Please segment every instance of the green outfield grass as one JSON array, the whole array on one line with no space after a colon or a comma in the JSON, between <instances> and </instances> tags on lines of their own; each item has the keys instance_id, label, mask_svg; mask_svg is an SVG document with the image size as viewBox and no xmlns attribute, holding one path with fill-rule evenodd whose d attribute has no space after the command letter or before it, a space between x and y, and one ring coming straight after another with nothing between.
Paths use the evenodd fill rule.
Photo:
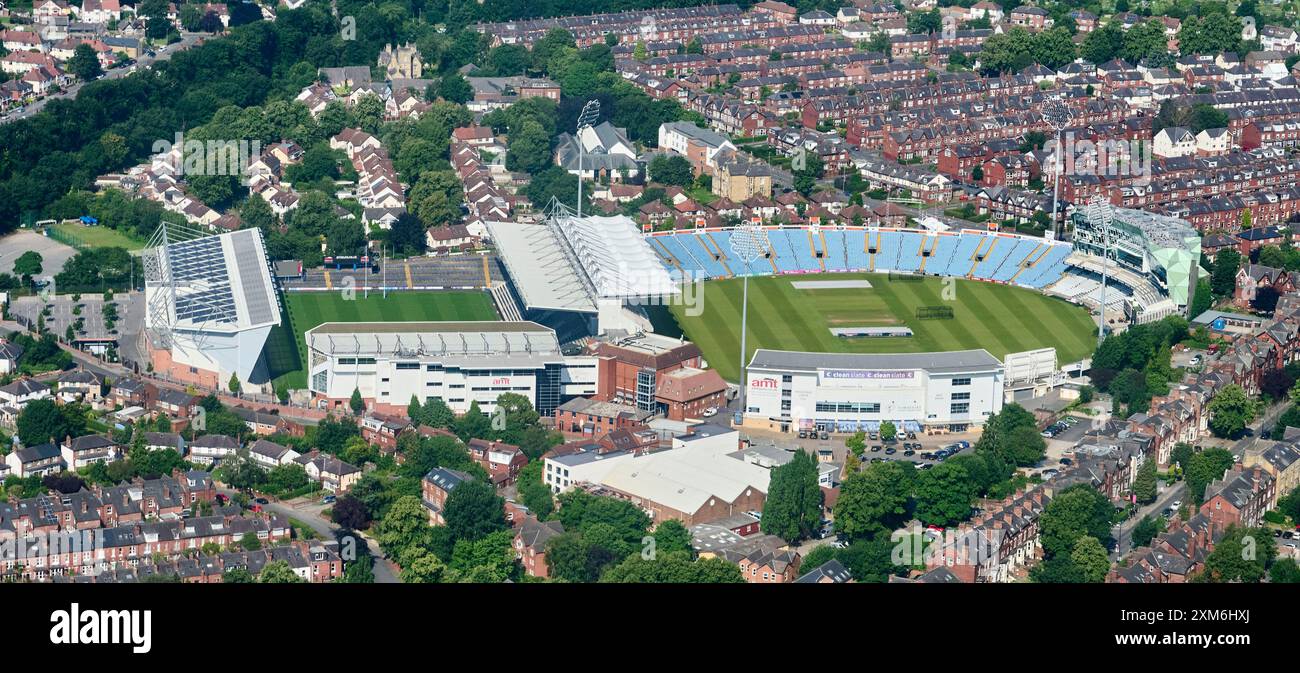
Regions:
<instances>
[{"instance_id":1,"label":"green outfield grass","mask_svg":"<svg viewBox=\"0 0 1300 673\"><path fill-rule=\"evenodd\" d=\"M749 324L746 361L756 348L821 352L924 352L983 348L1002 360L1008 353L1055 346L1061 364L1090 356L1095 344L1096 325L1086 309L1021 288L976 281L955 280L953 301L943 300L944 279L927 277L918 282L890 281L885 274L848 273L750 278L749 294ZM692 317L685 315L686 306L673 305L670 309L687 337L699 345L710 365L729 381L738 381L742 279L704 281L702 315ZM913 337L845 339L832 335L830 327L889 326L907 326L915 332ZM873 288L796 290L791 281L867 279ZM915 317L918 306L952 306L955 318L948 320L919 320Z\"/></svg>"},{"instance_id":2,"label":"green outfield grass","mask_svg":"<svg viewBox=\"0 0 1300 673\"><path fill-rule=\"evenodd\" d=\"M268 339L266 352L271 373L277 385L282 383L291 389L307 387L302 358L306 351L303 336L306 331L325 322L444 321L498 320L490 295L484 292L471 291L389 292L387 299L378 292L371 292L368 297L358 292L354 300L345 299L341 292L285 292L283 303L287 315L281 326L274 329Z\"/></svg>"}]
</instances>

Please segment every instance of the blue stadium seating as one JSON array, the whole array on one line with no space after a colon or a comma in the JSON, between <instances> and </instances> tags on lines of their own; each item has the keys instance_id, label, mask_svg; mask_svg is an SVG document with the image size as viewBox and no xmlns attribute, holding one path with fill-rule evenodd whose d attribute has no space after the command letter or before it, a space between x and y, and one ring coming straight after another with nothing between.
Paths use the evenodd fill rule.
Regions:
<instances>
[{"instance_id":1,"label":"blue stadium seating","mask_svg":"<svg viewBox=\"0 0 1300 673\"><path fill-rule=\"evenodd\" d=\"M1013 248L997 270L992 274L991 279L1002 282L1007 282L1021 269L1021 265L1032 252L1042 246L1043 241L1032 239L1023 239Z\"/></svg>"},{"instance_id":2,"label":"blue stadium seating","mask_svg":"<svg viewBox=\"0 0 1300 673\"><path fill-rule=\"evenodd\" d=\"M844 231L836 230L823 230L823 234L827 248L823 257L824 266L828 272L840 272L848 270L846 249L845 244L846 236Z\"/></svg>"},{"instance_id":3,"label":"blue stadium seating","mask_svg":"<svg viewBox=\"0 0 1300 673\"><path fill-rule=\"evenodd\" d=\"M963 276L969 274L972 264L972 257L979 245L984 244L987 237L983 235L973 234L962 234L958 245L947 269L942 272L935 270L934 272L942 275Z\"/></svg>"},{"instance_id":4,"label":"blue stadium seating","mask_svg":"<svg viewBox=\"0 0 1300 673\"><path fill-rule=\"evenodd\" d=\"M921 233L899 233L900 240L900 253L895 267L900 271L919 271L921 264L921 245L925 238Z\"/></svg>"},{"instance_id":5,"label":"blue stadium seating","mask_svg":"<svg viewBox=\"0 0 1300 673\"><path fill-rule=\"evenodd\" d=\"M879 249L875 257L875 270L881 272L896 271L902 242L902 234L898 232L887 232L883 231L879 233L880 239Z\"/></svg>"},{"instance_id":6,"label":"blue stadium seating","mask_svg":"<svg viewBox=\"0 0 1300 673\"><path fill-rule=\"evenodd\" d=\"M1058 281L1066 271L1065 259L1072 253L1069 245L1058 243L1043 252L1043 239L1000 236L973 232L940 237L932 246L923 232L871 232L872 241L878 240L879 249L874 256L874 271L882 273L897 271L914 272L920 270L922 258L919 254L923 240L932 252L925 260L924 274L944 276L963 276L1014 283L1037 290ZM809 246L809 232L803 228L767 229L773 260L760 259L747 266L731 250L731 232L723 230L701 235L691 231L650 237L652 247L665 260L674 259L685 272L708 278L720 278L732 275L768 275L774 273L859 271L871 269L871 258L865 250L868 229L825 229L813 239L816 249L823 252L820 260ZM977 248L987 254L985 260L975 263L971 258ZM1022 269L1022 263L1036 259L1037 263ZM720 261L713 256L715 249L723 254ZM664 261L671 271L677 269L673 263ZM991 240L998 241L990 250Z\"/></svg>"},{"instance_id":7,"label":"blue stadium seating","mask_svg":"<svg viewBox=\"0 0 1300 673\"><path fill-rule=\"evenodd\" d=\"M925 262L924 271L929 274L945 275L961 240L959 236L941 236L933 248L931 253Z\"/></svg>"},{"instance_id":8,"label":"blue stadium seating","mask_svg":"<svg viewBox=\"0 0 1300 673\"><path fill-rule=\"evenodd\" d=\"M991 279L993 274L1006 259L1017 244L1016 239L1002 238L994 238L994 243L991 247L987 242L980 250L981 254L985 255L984 260L977 265L971 276L982 279Z\"/></svg>"},{"instance_id":9,"label":"blue stadium seating","mask_svg":"<svg viewBox=\"0 0 1300 673\"><path fill-rule=\"evenodd\" d=\"M847 257L847 267L852 270L865 270L869 268L870 264L869 258L865 250L866 234L865 230L858 229L844 231Z\"/></svg>"}]
</instances>

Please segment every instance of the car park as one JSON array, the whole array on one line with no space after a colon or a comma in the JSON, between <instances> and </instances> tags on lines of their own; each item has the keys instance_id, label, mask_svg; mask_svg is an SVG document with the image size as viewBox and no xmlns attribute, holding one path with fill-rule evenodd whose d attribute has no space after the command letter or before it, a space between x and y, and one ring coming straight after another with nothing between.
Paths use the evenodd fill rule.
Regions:
<instances>
[{"instance_id":1,"label":"car park","mask_svg":"<svg viewBox=\"0 0 1300 673\"><path fill-rule=\"evenodd\" d=\"M880 445L873 445L871 448L871 452L879 452L884 448Z\"/></svg>"}]
</instances>

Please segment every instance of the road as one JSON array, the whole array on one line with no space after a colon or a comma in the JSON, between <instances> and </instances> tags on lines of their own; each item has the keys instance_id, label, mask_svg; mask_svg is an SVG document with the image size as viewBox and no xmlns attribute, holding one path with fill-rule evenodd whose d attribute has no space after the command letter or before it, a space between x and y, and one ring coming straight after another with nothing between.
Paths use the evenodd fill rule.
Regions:
<instances>
[{"instance_id":1,"label":"road","mask_svg":"<svg viewBox=\"0 0 1300 673\"><path fill-rule=\"evenodd\" d=\"M183 33L180 41L167 47L167 51L155 52L157 56L151 57L143 55L136 61L135 66L136 70L143 69L155 62L168 60L172 54L190 48L209 35L205 33ZM60 99L74 99L85 82L77 81L61 93L42 98L24 107L21 112L10 114L0 120L0 124L29 117L40 112L49 101ZM130 66L115 68L105 72L104 79L118 79L130 74Z\"/></svg>"},{"instance_id":2,"label":"road","mask_svg":"<svg viewBox=\"0 0 1300 673\"><path fill-rule=\"evenodd\" d=\"M1175 500L1181 501L1186 499L1186 481L1179 481L1168 487L1159 494L1154 502L1139 509L1135 516L1129 519L1112 530L1112 536L1116 541L1116 548L1112 555L1112 561L1119 558L1130 551L1132 531L1144 516L1154 515L1159 516L1166 507L1170 507Z\"/></svg>"},{"instance_id":3,"label":"road","mask_svg":"<svg viewBox=\"0 0 1300 673\"><path fill-rule=\"evenodd\" d=\"M309 526L319 535L328 540L336 539L339 528L329 521L320 516L317 509L311 507L311 503L302 503L302 506L295 506L285 502L273 501L266 505L262 505L263 509L286 518L292 518ZM374 572L376 583L400 583L394 567L383 555L378 547L378 543L363 534L359 537L365 542L371 555L375 559ZM233 497L236 492L228 489L217 489L221 493Z\"/></svg>"}]
</instances>

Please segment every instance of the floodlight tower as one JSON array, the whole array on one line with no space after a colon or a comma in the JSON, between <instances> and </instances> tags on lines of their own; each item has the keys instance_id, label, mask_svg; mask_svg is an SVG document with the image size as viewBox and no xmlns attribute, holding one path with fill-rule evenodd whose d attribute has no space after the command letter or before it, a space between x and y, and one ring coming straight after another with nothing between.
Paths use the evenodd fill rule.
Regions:
<instances>
[{"instance_id":1,"label":"floodlight tower","mask_svg":"<svg viewBox=\"0 0 1300 673\"><path fill-rule=\"evenodd\" d=\"M1064 229L1063 223L1058 226L1058 215L1059 183L1062 171L1062 164L1064 160L1064 150L1061 137L1062 131L1072 123L1074 114L1064 99L1064 94L1050 97L1044 102L1041 112L1044 122L1054 130L1055 147L1053 192L1051 217L1055 239L1059 240L1063 239Z\"/></svg>"},{"instance_id":2,"label":"floodlight tower","mask_svg":"<svg viewBox=\"0 0 1300 673\"><path fill-rule=\"evenodd\" d=\"M1113 208L1109 201L1098 193L1092 197L1086 207L1086 216L1089 222L1100 233L1103 260L1098 331L1098 343L1104 340L1105 330L1106 290L1107 285L1111 238L1110 233L1113 220Z\"/></svg>"},{"instance_id":3,"label":"floodlight tower","mask_svg":"<svg viewBox=\"0 0 1300 673\"><path fill-rule=\"evenodd\" d=\"M585 128L590 128L600 117L600 102L596 99L587 101L577 119L575 134L578 148L579 174L577 208L577 217L582 218L582 191L584 146L581 134Z\"/></svg>"},{"instance_id":4,"label":"floodlight tower","mask_svg":"<svg viewBox=\"0 0 1300 673\"><path fill-rule=\"evenodd\" d=\"M746 410L747 376L745 366L746 347L748 278L753 270L748 268L753 262L769 253L771 245L765 230L760 224L747 223L736 227L730 239L730 246L735 254L745 262L748 272L743 277L741 342L740 349L739 414L742 418Z\"/></svg>"}]
</instances>

